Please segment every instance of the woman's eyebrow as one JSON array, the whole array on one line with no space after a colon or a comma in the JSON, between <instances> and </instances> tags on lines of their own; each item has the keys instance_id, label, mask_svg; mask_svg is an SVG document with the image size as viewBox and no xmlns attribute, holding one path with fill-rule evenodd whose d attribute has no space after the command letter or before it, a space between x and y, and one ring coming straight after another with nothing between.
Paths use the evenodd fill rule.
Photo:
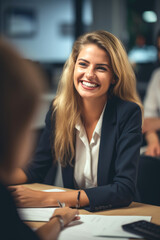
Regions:
<instances>
[{"instance_id":1,"label":"woman's eyebrow","mask_svg":"<svg viewBox=\"0 0 160 240\"><path fill-rule=\"evenodd\" d=\"M111 66L109 64L103 63L97 63L96 66L105 66L111 69ZM81 58L79 58L78 61L83 61L87 63L91 63L85 59Z\"/></svg>"},{"instance_id":2,"label":"woman's eyebrow","mask_svg":"<svg viewBox=\"0 0 160 240\"><path fill-rule=\"evenodd\" d=\"M81 58L77 60L80 61L84 61L88 63L90 62L85 59Z\"/></svg>"},{"instance_id":3,"label":"woman's eyebrow","mask_svg":"<svg viewBox=\"0 0 160 240\"><path fill-rule=\"evenodd\" d=\"M103 63L99 63L95 65L101 66L105 66L111 68L111 66L107 64Z\"/></svg>"}]
</instances>

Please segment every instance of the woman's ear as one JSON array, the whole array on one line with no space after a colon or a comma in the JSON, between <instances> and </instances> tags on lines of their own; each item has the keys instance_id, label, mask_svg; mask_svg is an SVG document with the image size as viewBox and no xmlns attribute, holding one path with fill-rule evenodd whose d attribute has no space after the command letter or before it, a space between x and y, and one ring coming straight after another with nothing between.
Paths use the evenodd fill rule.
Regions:
<instances>
[{"instance_id":1,"label":"woman's ear","mask_svg":"<svg viewBox=\"0 0 160 240\"><path fill-rule=\"evenodd\" d=\"M115 85L117 81L116 80L114 75L111 82L112 85Z\"/></svg>"},{"instance_id":2,"label":"woman's ear","mask_svg":"<svg viewBox=\"0 0 160 240\"><path fill-rule=\"evenodd\" d=\"M116 82L114 77L111 82L112 85L115 85Z\"/></svg>"},{"instance_id":3,"label":"woman's ear","mask_svg":"<svg viewBox=\"0 0 160 240\"><path fill-rule=\"evenodd\" d=\"M114 85L117 83L118 79L118 77L114 74L112 79L111 84Z\"/></svg>"}]
</instances>

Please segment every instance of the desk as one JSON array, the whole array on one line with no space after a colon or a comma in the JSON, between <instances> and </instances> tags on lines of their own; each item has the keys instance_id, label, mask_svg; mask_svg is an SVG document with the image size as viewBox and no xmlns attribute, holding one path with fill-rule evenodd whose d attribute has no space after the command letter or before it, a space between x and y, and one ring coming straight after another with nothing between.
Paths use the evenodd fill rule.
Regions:
<instances>
[{"instance_id":1,"label":"desk","mask_svg":"<svg viewBox=\"0 0 160 240\"><path fill-rule=\"evenodd\" d=\"M152 216L151 222L155 223L160 225L160 207L152 205L137 203L138 202L134 202L130 204L130 206L122 208L110 210L101 211L92 213L85 210L79 210L80 214L92 214L109 215L124 215L147 216ZM60 188L47 185L34 183L36 184L25 184L25 186L35 190L42 190L54 188ZM36 228L41 226L45 223L43 222L27 222L27 226L28 225L31 227Z\"/></svg>"}]
</instances>

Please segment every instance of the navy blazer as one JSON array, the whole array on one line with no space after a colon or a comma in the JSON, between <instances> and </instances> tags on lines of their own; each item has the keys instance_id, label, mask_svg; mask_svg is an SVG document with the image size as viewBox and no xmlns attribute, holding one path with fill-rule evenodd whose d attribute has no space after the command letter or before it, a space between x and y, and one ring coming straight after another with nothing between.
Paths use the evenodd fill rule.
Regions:
<instances>
[{"instance_id":1,"label":"navy blazer","mask_svg":"<svg viewBox=\"0 0 160 240\"><path fill-rule=\"evenodd\" d=\"M142 122L141 117L141 111L139 106L132 102L122 100L117 97L113 97L108 100L104 113L102 125L99 154L97 176L97 187L84 189L89 199L90 204L87 210L96 211L119 207L128 206L132 201L134 197L136 188L136 182L138 166L138 161L140 152L140 148L142 140L141 125ZM51 149L51 136L54 136L54 120L51 121L52 108L50 109L46 117L46 126L42 135L34 157L34 161L30 164L29 168L25 171L28 177L29 182L42 182L48 170L51 166L53 162L54 156ZM73 189L75 188L74 175L74 166L66 165L68 166L62 168L62 174L64 187Z\"/></svg>"}]
</instances>

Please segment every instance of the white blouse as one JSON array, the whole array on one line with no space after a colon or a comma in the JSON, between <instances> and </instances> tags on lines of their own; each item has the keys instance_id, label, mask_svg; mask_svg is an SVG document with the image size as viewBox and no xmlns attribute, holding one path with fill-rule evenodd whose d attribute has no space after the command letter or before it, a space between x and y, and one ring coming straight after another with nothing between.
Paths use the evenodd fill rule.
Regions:
<instances>
[{"instance_id":1,"label":"white blouse","mask_svg":"<svg viewBox=\"0 0 160 240\"><path fill-rule=\"evenodd\" d=\"M87 188L96 187L97 185L97 175L98 161L99 153L100 141L102 124L104 112L106 105L105 105L94 131L91 139L90 143L89 143L85 129L81 121L75 126L76 130L76 142L75 161L74 176L76 183L77 184L79 188Z\"/></svg>"},{"instance_id":2,"label":"white blouse","mask_svg":"<svg viewBox=\"0 0 160 240\"><path fill-rule=\"evenodd\" d=\"M160 68L157 68L152 74L150 81L147 88L147 92L144 101L144 116L145 118L150 117L160 117Z\"/></svg>"}]
</instances>

